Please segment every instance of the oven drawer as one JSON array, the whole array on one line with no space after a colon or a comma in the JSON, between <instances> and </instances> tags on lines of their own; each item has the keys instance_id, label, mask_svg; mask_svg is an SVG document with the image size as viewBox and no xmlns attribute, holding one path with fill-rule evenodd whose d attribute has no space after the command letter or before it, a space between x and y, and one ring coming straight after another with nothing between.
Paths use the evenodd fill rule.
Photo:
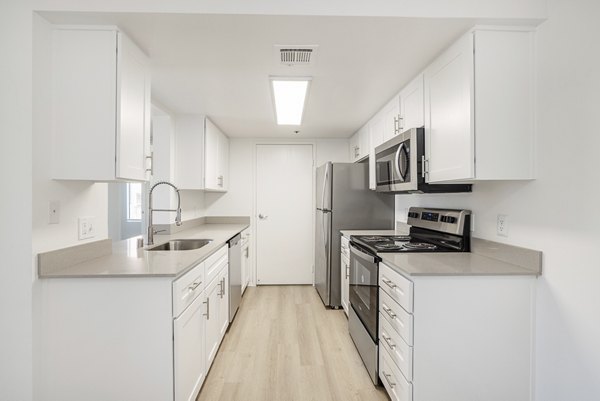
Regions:
<instances>
[{"instance_id":1,"label":"oven drawer","mask_svg":"<svg viewBox=\"0 0 600 401\"><path fill-rule=\"evenodd\" d=\"M413 283L381 262L379 264L379 285L382 289L405 309L409 313L413 313Z\"/></svg>"},{"instance_id":2,"label":"oven drawer","mask_svg":"<svg viewBox=\"0 0 600 401\"><path fill-rule=\"evenodd\" d=\"M407 312L384 291L380 287L379 294L379 312L385 318L392 328L398 332L408 345L413 345L413 316Z\"/></svg>"},{"instance_id":3,"label":"oven drawer","mask_svg":"<svg viewBox=\"0 0 600 401\"><path fill-rule=\"evenodd\" d=\"M412 401L412 384L406 380L406 379L395 364L387 351L384 347L379 347L379 376L392 401Z\"/></svg>"},{"instance_id":4,"label":"oven drawer","mask_svg":"<svg viewBox=\"0 0 600 401\"><path fill-rule=\"evenodd\" d=\"M380 313L379 324L379 345L387 350L392 359L400 369L403 374L408 381L412 381L413 355L413 348L407 344L391 325L384 316Z\"/></svg>"}]
</instances>

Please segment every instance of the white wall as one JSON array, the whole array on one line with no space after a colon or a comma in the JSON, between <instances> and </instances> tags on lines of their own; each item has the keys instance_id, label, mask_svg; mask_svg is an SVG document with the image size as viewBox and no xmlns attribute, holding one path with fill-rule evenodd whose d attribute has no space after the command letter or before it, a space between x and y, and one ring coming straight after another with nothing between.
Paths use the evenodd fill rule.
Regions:
<instances>
[{"instance_id":1,"label":"white wall","mask_svg":"<svg viewBox=\"0 0 600 401\"><path fill-rule=\"evenodd\" d=\"M0 400L32 400L33 365L32 360L32 289L31 222L32 185L31 176L32 165L31 138L32 66L32 25L29 1L0 2L0 52L2 59L0 63L0 174L2 185L0 200L0 250L2 257L0 265Z\"/></svg>"},{"instance_id":2,"label":"white wall","mask_svg":"<svg viewBox=\"0 0 600 401\"><path fill-rule=\"evenodd\" d=\"M51 71L51 26L41 17L34 15L33 62L33 167L32 242L34 254L86 242L108 238L108 199L107 184L101 183L62 181L52 180L49 167L52 163L51 150L52 146ZM78 217L93 216L95 220L96 238L83 241L78 241ZM60 201L60 224L48 224L49 201Z\"/></svg>"},{"instance_id":3,"label":"white wall","mask_svg":"<svg viewBox=\"0 0 600 401\"><path fill-rule=\"evenodd\" d=\"M477 183L472 195L404 195L396 197L397 219L404 218L404 207L416 205L471 208L475 215L475 236L541 250L544 254L543 275L538 279L536 355L536 401L595 401L600 399L600 293L600 260L598 256L600 217L598 210L600 203L600 159L598 155L600 136L597 132L600 103L600 54L598 50L600 2L592 0L550 0L549 5L549 20L540 26L537 35L537 180L527 182ZM496 236L496 214L507 214L509 219L509 238ZM505 161L510 164L510 154Z\"/></svg>"},{"instance_id":4,"label":"white wall","mask_svg":"<svg viewBox=\"0 0 600 401\"><path fill-rule=\"evenodd\" d=\"M256 143L315 143L315 166L319 166L327 161L344 162L349 162L349 143L347 139L305 139L277 141L273 140L252 138L248 139L240 138L230 138L230 152L229 161L230 186L227 193L206 193L204 199L207 216L240 215L249 216L253 215L254 188L255 154Z\"/></svg>"}]
</instances>

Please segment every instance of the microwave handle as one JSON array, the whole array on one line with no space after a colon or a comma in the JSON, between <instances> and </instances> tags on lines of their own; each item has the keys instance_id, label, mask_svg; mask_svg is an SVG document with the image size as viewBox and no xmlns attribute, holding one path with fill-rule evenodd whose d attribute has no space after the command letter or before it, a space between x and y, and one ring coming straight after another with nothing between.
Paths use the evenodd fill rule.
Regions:
<instances>
[{"instance_id":1,"label":"microwave handle","mask_svg":"<svg viewBox=\"0 0 600 401\"><path fill-rule=\"evenodd\" d=\"M350 245L350 249L351 253L363 260L367 261L370 263L376 263L376 258L373 256L363 252L351 244Z\"/></svg>"},{"instance_id":2,"label":"microwave handle","mask_svg":"<svg viewBox=\"0 0 600 401\"><path fill-rule=\"evenodd\" d=\"M400 168L400 155L404 148L405 150L405 144L401 143L396 153L395 158L395 164L394 166L398 174L402 179L404 181L406 180L406 176L407 172L406 171L402 172Z\"/></svg>"}]
</instances>

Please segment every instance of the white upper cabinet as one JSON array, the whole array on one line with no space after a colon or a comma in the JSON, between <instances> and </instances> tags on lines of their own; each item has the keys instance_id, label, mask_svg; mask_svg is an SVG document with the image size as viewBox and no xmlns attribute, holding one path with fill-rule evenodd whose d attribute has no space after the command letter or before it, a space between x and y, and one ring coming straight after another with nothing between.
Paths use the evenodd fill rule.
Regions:
<instances>
[{"instance_id":1,"label":"white upper cabinet","mask_svg":"<svg viewBox=\"0 0 600 401\"><path fill-rule=\"evenodd\" d=\"M228 187L229 157L229 138L206 117L195 115L180 115L175 117L175 184L181 189L195 189L225 192Z\"/></svg>"},{"instance_id":2,"label":"white upper cabinet","mask_svg":"<svg viewBox=\"0 0 600 401\"><path fill-rule=\"evenodd\" d=\"M363 159L369 155L370 147L370 139L369 126L365 125L358 130L350 139L350 160L353 162L358 161Z\"/></svg>"},{"instance_id":3,"label":"white upper cabinet","mask_svg":"<svg viewBox=\"0 0 600 401\"><path fill-rule=\"evenodd\" d=\"M390 139L399 133L400 100L398 94L390 100L378 114L376 114L372 121L377 121L378 124L381 124L382 136L382 141L374 141L373 145L376 146Z\"/></svg>"},{"instance_id":4,"label":"white upper cabinet","mask_svg":"<svg viewBox=\"0 0 600 401\"><path fill-rule=\"evenodd\" d=\"M425 102L425 123L427 170L427 182L437 182L471 180L516 180L533 178L533 121L533 32L529 30L476 28L463 36L436 59L424 72Z\"/></svg>"},{"instance_id":5,"label":"white upper cabinet","mask_svg":"<svg viewBox=\"0 0 600 401\"><path fill-rule=\"evenodd\" d=\"M196 115L177 115L175 118L175 153L174 157L175 165L175 185L180 189L204 189L204 157L205 117Z\"/></svg>"},{"instance_id":6,"label":"white upper cabinet","mask_svg":"<svg viewBox=\"0 0 600 401\"><path fill-rule=\"evenodd\" d=\"M211 191L226 191L228 183L229 145L229 139L220 130L217 126L208 119L206 119L205 150L205 189Z\"/></svg>"},{"instance_id":7,"label":"white upper cabinet","mask_svg":"<svg viewBox=\"0 0 600 401\"><path fill-rule=\"evenodd\" d=\"M115 27L63 27L54 29L52 52L52 81L53 157L52 176L56 179L103 181L147 181L146 166L147 146L150 136L151 100L151 79L147 57L132 41Z\"/></svg>"},{"instance_id":8,"label":"white upper cabinet","mask_svg":"<svg viewBox=\"0 0 600 401\"><path fill-rule=\"evenodd\" d=\"M399 133L412 128L416 128L424 126L424 91L423 74L419 74L416 78L403 88L399 96L399 117L397 121L397 127Z\"/></svg>"}]
</instances>

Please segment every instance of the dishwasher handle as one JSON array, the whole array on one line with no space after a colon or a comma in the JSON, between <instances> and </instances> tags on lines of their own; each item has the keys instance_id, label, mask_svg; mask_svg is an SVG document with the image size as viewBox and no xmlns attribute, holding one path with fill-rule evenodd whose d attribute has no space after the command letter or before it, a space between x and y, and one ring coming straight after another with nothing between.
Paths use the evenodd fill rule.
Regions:
<instances>
[{"instance_id":1,"label":"dishwasher handle","mask_svg":"<svg viewBox=\"0 0 600 401\"><path fill-rule=\"evenodd\" d=\"M238 245L238 244L241 240L241 233L238 233L237 235L232 238L228 241L228 247L231 248Z\"/></svg>"}]
</instances>

